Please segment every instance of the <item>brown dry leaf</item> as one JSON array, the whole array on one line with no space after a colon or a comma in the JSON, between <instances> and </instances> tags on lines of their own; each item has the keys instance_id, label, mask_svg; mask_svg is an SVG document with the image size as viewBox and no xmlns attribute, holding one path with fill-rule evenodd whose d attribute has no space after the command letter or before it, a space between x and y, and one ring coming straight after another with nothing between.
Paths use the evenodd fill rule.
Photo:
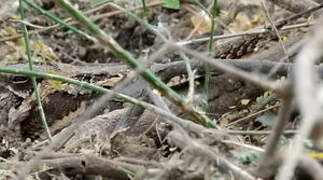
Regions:
<instances>
[{"instance_id":1,"label":"brown dry leaf","mask_svg":"<svg viewBox=\"0 0 323 180\"><path fill-rule=\"evenodd\" d=\"M203 11L191 17L191 21L194 26L194 30L199 34L201 35L202 34L209 32L211 28L211 20L207 14Z\"/></svg>"},{"instance_id":2,"label":"brown dry leaf","mask_svg":"<svg viewBox=\"0 0 323 180\"><path fill-rule=\"evenodd\" d=\"M243 30L247 30L253 28L253 25L249 17L245 14L240 13L240 14L237 15L236 20L236 25L238 29Z\"/></svg>"},{"instance_id":3,"label":"brown dry leaf","mask_svg":"<svg viewBox=\"0 0 323 180\"><path fill-rule=\"evenodd\" d=\"M238 111L234 111L232 112L226 113L221 116L219 120L221 128L222 127L226 127L228 124L237 119L241 116L240 115Z\"/></svg>"},{"instance_id":4,"label":"brown dry leaf","mask_svg":"<svg viewBox=\"0 0 323 180\"><path fill-rule=\"evenodd\" d=\"M122 79L123 79L124 75L120 74L116 77L112 77L106 80L97 82L96 84L101 86L114 87L116 84L117 83Z\"/></svg>"},{"instance_id":5,"label":"brown dry leaf","mask_svg":"<svg viewBox=\"0 0 323 180\"><path fill-rule=\"evenodd\" d=\"M249 99L242 99L240 102L241 105L246 106L251 103L251 100Z\"/></svg>"},{"instance_id":6,"label":"brown dry leaf","mask_svg":"<svg viewBox=\"0 0 323 180\"><path fill-rule=\"evenodd\" d=\"M232 29L237 32L241 31L245 31L259 26L263 25L265 21L265 16L263 12L253 12L251 9L250 11L246 10L246 11L238 13L236 17L234 22L229 25L230 29Z\"/></svg>"}]
</instances>

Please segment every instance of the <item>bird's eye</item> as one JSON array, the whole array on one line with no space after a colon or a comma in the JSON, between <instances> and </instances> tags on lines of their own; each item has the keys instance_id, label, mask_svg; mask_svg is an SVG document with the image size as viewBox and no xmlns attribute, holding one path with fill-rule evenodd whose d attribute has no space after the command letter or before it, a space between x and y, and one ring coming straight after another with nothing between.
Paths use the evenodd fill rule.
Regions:
<instances>
[{"instance_id":1,"label":"bird's eye","mask_svg":"<svg viewBox=\"0 0 323 180\"><path fill-rule=\"evenodd\" d=\"M27 76L15 76L12 78L12 82L16 84L26 83L29 79Z\"/></svg>"}]
</instances>

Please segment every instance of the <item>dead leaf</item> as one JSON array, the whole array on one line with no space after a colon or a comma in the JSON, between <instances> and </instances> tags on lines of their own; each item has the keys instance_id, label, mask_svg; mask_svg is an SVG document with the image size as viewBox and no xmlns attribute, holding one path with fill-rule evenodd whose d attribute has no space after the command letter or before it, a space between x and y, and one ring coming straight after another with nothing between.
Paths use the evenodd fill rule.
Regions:
<instances>
[{"instance_id":1,"label":"dead leaf","mask_svg":"<svg viewBox=\"0 0 323 180\"><path fill-rule=\"evenodd\" d=\"M211 26L211 20L209 16L203 11L191 17L191 21L194 26L194 28L199 35L200 33L200 35L205 33L210 32Z\"/></svg>"}]
</instances>

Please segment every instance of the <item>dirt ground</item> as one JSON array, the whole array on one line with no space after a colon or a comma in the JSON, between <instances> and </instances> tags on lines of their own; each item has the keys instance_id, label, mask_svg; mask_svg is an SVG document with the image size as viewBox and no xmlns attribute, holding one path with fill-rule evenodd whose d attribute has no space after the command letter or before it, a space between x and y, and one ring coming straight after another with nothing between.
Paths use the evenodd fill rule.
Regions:
<instances>
[{"instance_id":1,"label":"dirt ground","mask_svg":"<svg viewBox=\"0 0 323 180\"><path fill-rule=\"evenodd\" d=\"M280 115L283 101L280 94L275 90L264 87L232 72L211 68L211 76L208 88L209 95L205 95L204 76L205 66L199 58L189 55L194 76L191 84L182 54L175 47L163 54L159 52L165 45L164 41L128 14L116 8L115 4L137 15L170 40L191 49L215 61L220 61L246 71L252 77L265 76L275 82L282 82L288 78L288 71L278 67L275 72L263 65L259 68L253 64L260 62L293 62L302 46L301 41L311 33L310 24L317 20L318 13L305 14L286 22L285 26L277 26L279 35L272 25L299 13L296 8L287 10L285 6L267 1L264 6L260 1L241 0L219 1L219 12L215 19L215 25L213 49L208 52L211 23L209 16L192 0L180 0L180 9L171 9L164 7L162 1L150 0L145 1L149 12L144 13L141 0L130 1L124 0L96 5L94 0L70 0L71 4L82 12L104 31L175 91L184 97L190 105L217 125L218 129L209 129L197 124L189 113L184 112L172 101L164 96L146 82L109 48L79 35L61 26L43 16L37 11L25 5L26 20L20 20L16 1L4 1L0 11L0 67L27 68L27 59L21 25L26 23L30 39L30 44L35 70L52 74L68 77L129 95L139 100L151 103L176 118L156 113L151 110L114 98L110 98L102 103L102 94L57 81L37 78L40 95L49 129L53 137L53 141L49 141L42 121L30 78L20 75L0 73L0 179L73 179L77 180L150 179L274 179L285 155L284 149L293 143L292 139L300 125L301 116L294 106L287 117L285 131L279 140L279 147L265 164L263 159L268 152L271 131ZM53 0L33 0L37 5L81 30L90 34L84 27L73 20L69 19L70 15ZM315 179L314 175L301 164L295 172L293 179ZM232 37L222 37L226 35L258 31L265 29L268 33L248 34ZM306 153L318 153L311 140L306 145ZM212 1L204 0L200 3L210 10ZM310 3L300 4L306 9L316 5L314 1ZM175 118L186 119L181 123L174 123ZM299 24L304 26L288 29L288 27Z\"/></svg>"}]
</instances>

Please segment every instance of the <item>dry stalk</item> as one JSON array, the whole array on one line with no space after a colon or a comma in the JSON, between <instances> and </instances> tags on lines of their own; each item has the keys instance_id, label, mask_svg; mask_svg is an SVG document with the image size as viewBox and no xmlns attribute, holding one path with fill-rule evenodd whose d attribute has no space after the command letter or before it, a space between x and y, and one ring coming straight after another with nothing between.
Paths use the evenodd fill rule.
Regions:
<instances>
[{"instance_id":1,"label":"dry stalk","mask_svg":"<svg viewBox=\"0 0 323 180\"><path fill-rule=\"evenodd\" d=\"M317 76L314 72L313 64L322 56L323 39L322 32L323 25L322 21L322 17L318 22L320 23L315 27L312 37L304 47L301 51L296 60L295 67L294 77L295 87L295 95L300 112L303 114L303 118L300 127L299 133L294 139L295 144L293 144L291 149L288 150L288 156L285 157L283 164L278 175L278 180L288 180L292 178L295 169L298 163L299 158L303 150L303 142L310 134L313 127L318 120L320 115L321 115L320 111L322 106L318 100L317 94L318 94Z\"/></svg>"}]
</instances>

